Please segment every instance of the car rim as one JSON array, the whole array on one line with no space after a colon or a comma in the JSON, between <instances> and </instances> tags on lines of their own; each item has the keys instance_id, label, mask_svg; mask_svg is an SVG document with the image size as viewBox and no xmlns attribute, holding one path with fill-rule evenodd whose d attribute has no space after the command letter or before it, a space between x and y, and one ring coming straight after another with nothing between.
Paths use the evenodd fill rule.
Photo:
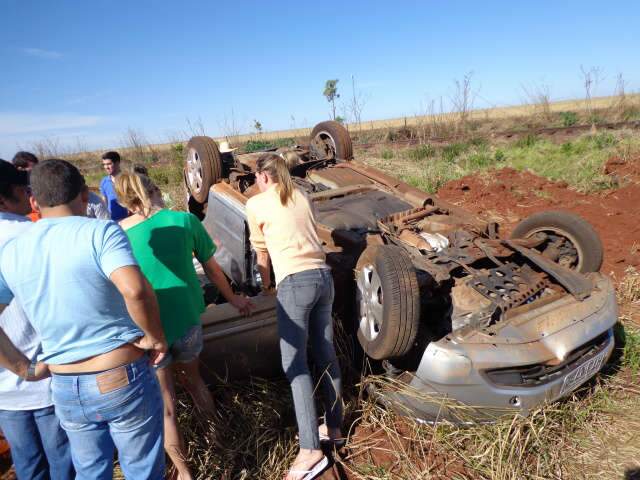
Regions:
<instances>
[{"instance_id":1,"label":"car rim","mask_svg":"<svg viewBox=\"0 0 640 480\"><path fill-rule=\"evenodd\" d=\"M327 159L336 158L336 143L333 137L326 131L321 131L316 134L314 139L317 147L317 150L323 155L323 159Z\"/></svg>"},{"instance_id":2,"label":"car rim","mask_svg":"<svg viewBox=\"0 0 640 480\"><path fill-rule=\"evenodd\" d=\"M580 250L576 239L565 231L551 227L544 227L532 231L528 236L530 237L540 233L545 233L550 240L546 245L548 248L549 244L558 249L559 253L559 257L557 263L567 268L579 271L582 267L583 263L583 256Z\"/></svg>"},{"instance_id":3,"label":"car rim","mask_svg":"<svg viewBox=\"0 0 640 480\"><path fill-rule=\"evenodd\" d=\"M380 278L372 265L367 265L359 272L357 284L358 289L357 292L360 311L359 327L362 333L368 341L372 341L376 339L382 327L383 319L383 299L382 288Z\"/></svg>"},{"instance_id":4,"label":"car rim","mask_svg":"<svg viewBox=\"0 0 640 480\"><path fill-rule=\"evenodd\" d=\"M192 192L196 192L201 189L202 181L202 165L200 157L198 153L195 149L191 148L188 152L187 157L187 176L189 185Z\"/></svg>"}]
</instances>

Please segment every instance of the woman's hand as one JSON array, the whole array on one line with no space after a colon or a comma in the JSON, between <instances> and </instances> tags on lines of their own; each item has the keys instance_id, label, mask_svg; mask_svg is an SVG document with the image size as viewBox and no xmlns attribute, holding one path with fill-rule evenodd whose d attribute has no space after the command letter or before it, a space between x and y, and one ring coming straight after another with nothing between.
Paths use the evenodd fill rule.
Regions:
<instances>
[{"instance_id":1,"label":"woman's hand","mask_svg":"<svg viewBox=\"0 0 640 480\"><path fill-rule=\"evenodd\" d=\"M229 302L242 314L246 316L250 315L255 306L250 299L244 296L234 295Z\"/></svg>"}]
</instances>

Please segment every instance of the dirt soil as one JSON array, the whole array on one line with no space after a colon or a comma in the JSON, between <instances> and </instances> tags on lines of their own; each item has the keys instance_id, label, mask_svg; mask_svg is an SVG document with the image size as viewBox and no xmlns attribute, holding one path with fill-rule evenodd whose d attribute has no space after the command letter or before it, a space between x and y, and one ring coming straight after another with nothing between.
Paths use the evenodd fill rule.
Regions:
<instances>
[{"instance_id":1,"label":"dirt soil","mask_svg":"<svg viewBox=\"0 0 640 480\"><path fill-rule=\"evenodd\" d=\"M602 271L619 280L623 278L625 269L631 266L640 269L640 157L627 161L617 158L611 158L604 167L604 172L617 179L619 187L596 194L584 194L571 189L563 182L554 182L525 171L519 171L509 168L466 177L448 183L438 191L438 196L477 214L481 217L499 222L503 234L509 234L520 220L535 212L552 209L565 210L578 214L590 222L602 238L605 251Z\"/></svg>"}]
</instances>

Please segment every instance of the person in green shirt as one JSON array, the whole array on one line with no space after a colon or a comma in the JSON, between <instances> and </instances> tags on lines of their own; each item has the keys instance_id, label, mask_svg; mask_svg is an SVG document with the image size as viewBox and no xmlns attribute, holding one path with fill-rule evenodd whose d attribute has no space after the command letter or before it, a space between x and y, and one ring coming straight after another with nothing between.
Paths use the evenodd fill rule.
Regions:
<instances>
[{"instance_id":1,"label":"person in green shirt","mask_svg":"<svg viewBox=\"0 0 640 480\"><path fill-rule=\"evenodd\" d=\"M191 396L197 408L206 413L213 413L213 400L199 372L198 357L203 347L203 337L200 316L205 307L202 290L193 265L193 255L200 262L207 277L214 283L226 300L244 314L249 314L253 306L249 299L234 293L214 256L216 246L198 219L193 214L164 209L159 190L147 176L125 171L116 178L115 186L119 202L133 214L120 222L130 241L135 256L143 273L151 284L157 296L162 325L169 348L167 360L158 366L157 373L164 401L164 415L165 449L176 467L180 480L192 479L186 460L186 453L175 415L175 391L173 378L167 366L171 363Z\"/></svg>"}]
</instances>

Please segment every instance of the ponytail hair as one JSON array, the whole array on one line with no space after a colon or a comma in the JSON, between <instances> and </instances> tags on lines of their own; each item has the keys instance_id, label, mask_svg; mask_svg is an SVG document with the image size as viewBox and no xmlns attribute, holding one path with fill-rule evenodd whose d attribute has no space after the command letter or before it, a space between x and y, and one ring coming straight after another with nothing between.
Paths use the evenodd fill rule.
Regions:
<instances>
[{"instance_id":1,"label":"ponytail hair","mask_svg":"<svg viewBox=\"0 0 640 480\"><path fill-rule=\"evenodd\" d=\"M259 157L256 163L256 171L259 173L266 172L272 180L277 185L282 206L287 206L289 201L293 201L294 185L285 160L281 155L270 153L266 153Z\"/></svg>"},{"instance_id":2,"label":"ponytail hair","mask_svg":"<svg viewBox=\"0 0 640 480\"><path fill-rule=\"evenodd\" d=\"M115 178L115 188L119 203L131 211L141 210L141 213L145 216L149 215L152 205L151 195L158 189L149 177L132 172L122 172Z\"/></svg>"}]
</instances>

